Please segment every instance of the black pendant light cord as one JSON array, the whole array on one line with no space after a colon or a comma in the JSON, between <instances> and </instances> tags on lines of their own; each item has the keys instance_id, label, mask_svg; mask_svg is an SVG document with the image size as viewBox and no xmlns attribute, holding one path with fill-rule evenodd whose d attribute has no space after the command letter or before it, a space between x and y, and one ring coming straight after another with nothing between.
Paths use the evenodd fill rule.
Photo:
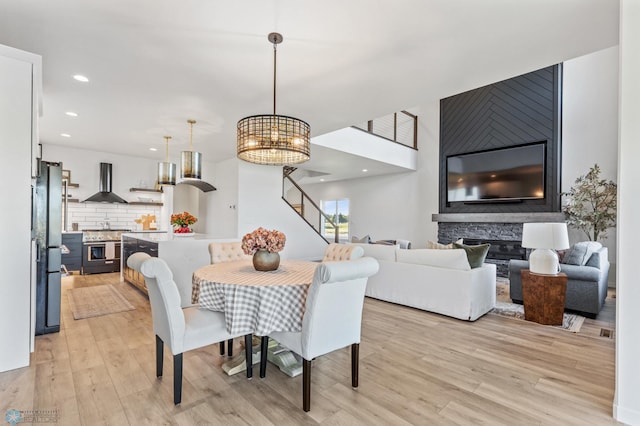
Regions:
<instances>
[{"instance_id":1,"label":"black pendant light cord","mask_svg":"<svg viewBox=\"0 0 640 426\"><path fill-rule=\"evenodd\" d=\"M277 67L276 69L277 59L277 44L275 41L273 45L274 47L274 59L273 86L273 114L275 117L276 113L276 73Z\"/></svg>"}]
</instances>

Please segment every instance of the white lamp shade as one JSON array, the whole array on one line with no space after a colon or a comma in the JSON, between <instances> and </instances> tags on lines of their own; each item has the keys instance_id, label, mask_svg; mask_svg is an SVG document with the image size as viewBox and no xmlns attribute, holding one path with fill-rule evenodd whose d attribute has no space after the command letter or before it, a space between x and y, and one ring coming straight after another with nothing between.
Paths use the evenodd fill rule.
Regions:
<instances>
[{"instance_id":1,"label":"white lamp shade","mask_svg":"<svg viewBox=\"0 0 640 426\"><path fill-rule=\"evenodd\" d=\"M566 223L524 223L523 228L522 247L528 248L561 250L570 248L567 227Z\"/></svg>"}]
</instances>

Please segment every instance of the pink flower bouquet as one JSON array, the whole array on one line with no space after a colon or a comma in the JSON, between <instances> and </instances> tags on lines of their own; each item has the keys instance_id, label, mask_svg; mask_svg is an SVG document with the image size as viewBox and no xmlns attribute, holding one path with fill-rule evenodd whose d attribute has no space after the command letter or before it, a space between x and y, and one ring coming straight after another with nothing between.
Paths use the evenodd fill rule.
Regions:
<instances>
[{"instance_id":1,"label":"pink flower bouquet","mask_svg":"<svg viewBox=\"0 0 640 426\"><path fill-rule=\"evenodd\" d=\"M276 230L272 230L270 231L261 227L245 235L242 239L242 248L244 253L248 255L252 255L260 249L264 249L271 253L275 253L280 251L284 248L286 240L284 233Z\"/></svg>"}]
</instances>

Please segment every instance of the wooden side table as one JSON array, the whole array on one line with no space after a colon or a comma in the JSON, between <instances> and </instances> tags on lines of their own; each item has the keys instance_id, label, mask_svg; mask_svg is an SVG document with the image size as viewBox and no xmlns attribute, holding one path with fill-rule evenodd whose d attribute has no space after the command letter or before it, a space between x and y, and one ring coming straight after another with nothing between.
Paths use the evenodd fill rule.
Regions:
<instances>
[{"instance_id":1,"label":"wooden side table","mask_svg":"<svg viewBox=\"0 0 640 426\"><path fill-rule=\"evenodd\" d=\"M562 325L564 311L567 281L568 277L564 272L557 275L546 275L533 273L528 270L521 270L522 286L522 293L525 315L525 319L547 325Z\"/></svg>"}]
</instances>

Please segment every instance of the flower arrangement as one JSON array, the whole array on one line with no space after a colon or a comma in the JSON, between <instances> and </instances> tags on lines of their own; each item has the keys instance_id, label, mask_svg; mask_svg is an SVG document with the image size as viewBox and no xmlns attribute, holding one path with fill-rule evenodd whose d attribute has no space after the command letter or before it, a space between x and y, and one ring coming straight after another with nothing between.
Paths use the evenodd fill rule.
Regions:
<instances>
[{"instance_id":1,"label":"flower arrangement","mask_svg":"<svg viewBox=\"0 0 640 426\"><path fill-rule=\"evenodd\" d=\"M285 247L286 237L282 232L275 230L270 231L264 228L260 227L259 228L245 235L242 239L242 248L244 253L248 255L252 255L260 249L264 249L271 253L275 253L280 251Z\"/></svg>"},{"instance_id":2,"label":"flower arrangement","mask_svg":"<svg viewBox=\"0 0 640 426\"><path fill-rule=\"evenodd\" d=\"M196 222L197 222L197 218L186 211L178 214L171 214L171 224L178 227L174 231L174 233L190 233L193 231L188 227Z\"/></svg>"}]
</instances>

